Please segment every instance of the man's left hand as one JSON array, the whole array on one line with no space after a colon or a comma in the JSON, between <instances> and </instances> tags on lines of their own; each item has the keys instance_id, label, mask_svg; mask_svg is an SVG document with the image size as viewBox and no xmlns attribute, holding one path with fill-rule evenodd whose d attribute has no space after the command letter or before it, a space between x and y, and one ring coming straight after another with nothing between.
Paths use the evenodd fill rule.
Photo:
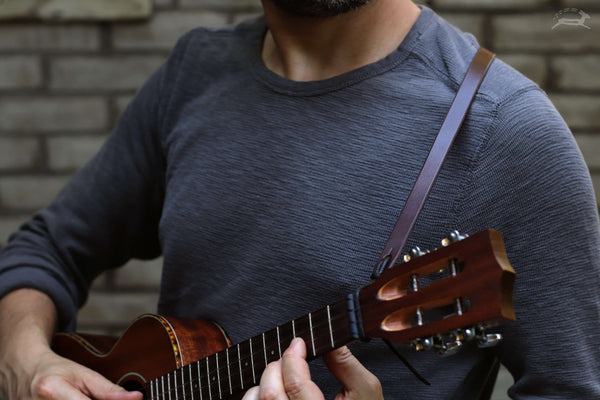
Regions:
<instances>
[{"instance_id":1,"label":"man's left hand","mask_svg":"<svg viewBox=\"0 0 600 400\"><path fill-rule=\"evenodd\" d=\"M295 338L280 360L269 364L264 371L260 381L260 386L250 389L241 400L324 400L324 395L314 382L312 382L308 365L306 361L306 347L303 339ZM379 380L354 357L346 346L326 354L324 359L329 369L343 386L334 400L383 400L382 388Z\"/></svg>"}]
</instances>

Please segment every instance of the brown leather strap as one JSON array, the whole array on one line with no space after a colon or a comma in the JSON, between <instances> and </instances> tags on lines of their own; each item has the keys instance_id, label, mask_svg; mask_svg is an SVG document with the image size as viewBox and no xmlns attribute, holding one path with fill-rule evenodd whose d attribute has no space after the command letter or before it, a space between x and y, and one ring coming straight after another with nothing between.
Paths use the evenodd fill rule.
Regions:
<instances>
[{"instance_id":1,"label":"brown leather strap","mask_svg":"<svg viewBox=\"0 0 600 400\"><path fill-rule=\"evenodd\" d=\"M396 263L421 211L437 177L444 161L455 138L458 133L477 91L495 55L484 48L480 48L476 54L460 86L434 142L427 158L416 180L382 253L374 269L372 279L376 278L382 271Z\"/></svg>"}]
</instances>

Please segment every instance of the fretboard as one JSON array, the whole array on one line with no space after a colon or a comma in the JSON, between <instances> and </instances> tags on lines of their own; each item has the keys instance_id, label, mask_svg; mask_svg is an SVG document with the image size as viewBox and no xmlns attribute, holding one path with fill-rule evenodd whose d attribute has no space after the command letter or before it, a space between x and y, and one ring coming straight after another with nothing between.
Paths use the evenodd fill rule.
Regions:
<instances>
[{"instance_id":1,"label":"fretboard","mask_svg":"<svg viewBox=\"0 0 600 400\"><path fill-rule=\"evenodd\" d=\"M305 341L307 348L307 359L311 360L357 339L352 320L353 311L349 310L348 301L344 299L311 313L291 321L203 359L185 366L149 382L146 391L146 398L156 400L222 400L243 392L259 383L261 375L268 363L279 359L295 337L300 337Z\"/></svg>"}]
</instances>

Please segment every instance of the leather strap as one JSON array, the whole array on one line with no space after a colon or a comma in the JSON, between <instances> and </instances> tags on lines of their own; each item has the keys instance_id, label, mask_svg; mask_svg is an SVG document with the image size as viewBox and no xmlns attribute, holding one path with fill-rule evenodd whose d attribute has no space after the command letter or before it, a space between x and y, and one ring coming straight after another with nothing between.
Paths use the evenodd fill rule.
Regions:
<instances>
[{"instance_id":1,"label":"leather strap","mask_svg":"<svg viewBox=\"0 0 600 400\"><path fill-rule=\"evenodd\" d=\"M480 48L473 59L461 84L431 148L428 156L417 178L395 225L372 274L372 279L376 278L387 268L396 263L432 188L452 144L458 133L472 102L495 55L486 49Z\"/></svg>"}]
</instances>

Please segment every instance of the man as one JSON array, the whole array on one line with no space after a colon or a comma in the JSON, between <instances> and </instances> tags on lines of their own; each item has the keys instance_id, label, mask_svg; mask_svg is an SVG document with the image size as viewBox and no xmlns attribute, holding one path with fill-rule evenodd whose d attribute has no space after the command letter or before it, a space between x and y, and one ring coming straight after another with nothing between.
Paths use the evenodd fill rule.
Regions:
<instances>
[{"instance_id":1,"label":"man","mask_svg":"<svg viewBox=\"0 0 600 400\"><path fill-rule=\"evenodd\" d=\"M433 13L406 0L263 0L265 17L223 30L194 30L179 41L170 58L141 89L105 146L52 203L11 238L0 263L0 320L1 384L12 398L56 398L137 399L139 394L122 392L91 371L60 358L48 349L53 329L74 329L76 307L84 302L90 282L104 269L117 267L131 257L149 258L164 254L164 270L158 312L179 316L216 320L226 328L234 344L344 296L367 282L370 271L393 225L477 46L472 36L460 33ZM599 227L596 205L587 170L567 128L539 88L500 61L494 61L412 235L409 246L435 247L438 239L456 228L468 233L491 227L504 233L508 254L517 272L515 305L518 321L501 329L506 337L497 354L516 379L509 395L517 399L552 398L600 398L598 334ZM281 360L268 366L258 387L247 392L246 399L309 399L333 396L341 384L344 399L374 399L384 397L425 399L462 398L484 383L466 378L484 357L484 352L468 347L455 356L441 359L433 353L405 354L432 385L421 385L380 342L354 344L352 357L346 348L327 355L326 365L316 360L309 371L303 359L306 347L296 340Z\"/></svg>"}]
</instances>

